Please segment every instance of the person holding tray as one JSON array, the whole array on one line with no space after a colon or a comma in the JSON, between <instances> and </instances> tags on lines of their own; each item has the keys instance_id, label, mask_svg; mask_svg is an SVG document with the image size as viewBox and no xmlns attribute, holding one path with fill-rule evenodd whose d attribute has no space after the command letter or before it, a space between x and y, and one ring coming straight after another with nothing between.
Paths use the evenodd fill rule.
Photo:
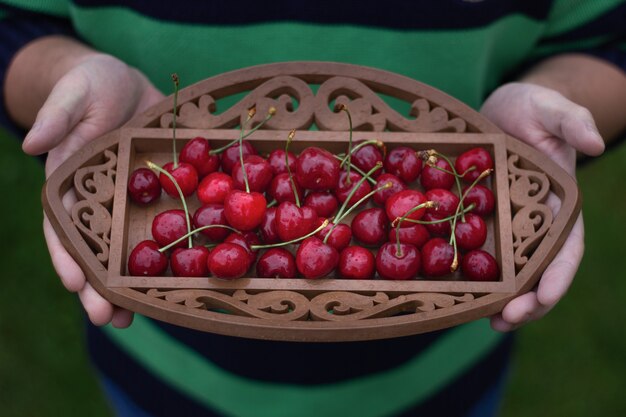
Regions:
<instances>
[{"instance_id":1,"label":"person holding tray","mask_svg":"<svg viewBox=\"0 0 626 417\"><path fill-rule=\"evenodd\" d=\"M434 86L477 109L506 132L543 151L574 176L577 154L601 155L607 141L618 137L626 128L626 1L572 1L500 2L451 0L439 2L360 2L357 8L347 1L327 7L301 2L134 2L64 1L1 1L0 22L2 97L0 123L19 137L25 136L22 149L33 156L47 153L46 176L88 142L116 128L164 98L170 84L169 74L176 71L187 85L216 74L243 67L270 62L308 60L349 62L393 71ZM67 290L77 293L92 325L88 326L88 348L110 400L119 416L224 415L250 416L279 415L307 416L328 415L389 416L396 415L488 416L496 413L512 344L511 330L544 316L564 296L575 275L584 250L582 215L556 258L547 268L536 289L515 299L488 322L480 321L443 331L409 337L367 342L315 344L257 341L196 332L137 316L117 307L104 300L85 279L84 274L62 246L47 219L43 227L54 266ZM363 408L360 399L373 395L380 397L380 409ZM326 402L312 405L307 402L306 390L316 391ZM433 363L431 358L443 355L450 360ZM488 341L479 349L471 348L477 340ZM404 384L416 385L415 390L398 390ZM462 350L468 362L456 360ZM192 388L194 383L204 384L201 390Z\"/></svg>"}]
</instances>

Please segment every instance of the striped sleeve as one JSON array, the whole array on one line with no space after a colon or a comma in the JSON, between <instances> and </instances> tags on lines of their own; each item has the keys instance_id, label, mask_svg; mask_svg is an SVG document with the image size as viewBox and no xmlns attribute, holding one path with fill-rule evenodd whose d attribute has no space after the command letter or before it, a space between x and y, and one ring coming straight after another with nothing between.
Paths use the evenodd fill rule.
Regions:
<instances>
[{"instance_id":1,"label":"striped sleeve","mask_svg":"<svg viewBox=\"0 0 626 417\"><path fill-rule=\"evenodd\" d=\"M16 53L29 42L44 36L61 34L75 37L75 33L69 21L57 15L52 15L20 9L2 4L0 12L0 97L4 98L0 102L0 126L14 135L21 138L26 132L12 121L7 111L4 95L4 86L7 69Z\"/></svg>"}]
</instances>

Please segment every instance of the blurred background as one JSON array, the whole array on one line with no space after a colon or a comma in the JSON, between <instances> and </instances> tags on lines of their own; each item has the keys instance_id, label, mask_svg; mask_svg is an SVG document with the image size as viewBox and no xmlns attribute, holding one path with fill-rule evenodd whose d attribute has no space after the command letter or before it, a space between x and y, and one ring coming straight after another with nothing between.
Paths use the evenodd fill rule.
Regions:
<instances>
[{"instance_id":1,"label":"blurred background","mask_svg":"<svg viewBox=\"0 0 626 417\"><path fill-rule=\"evenodd\" d=\"M626 417L626 264L626 144L609 151L604 157L586 163L579 171L579 181L583 194L586 229L586 251L582 266L567 296L543 320L530 324L518 331L516 352L501 414L505 417L531 416ZM84 349L82 340L83 314L77 298L64 290L51 265L41 229L42 219L40 192L44 179L43 169L39 161L23 154L17 141L0 131L0 258L3 278L0 287L0 413L4 417L47 416L111 416L95 379Z\"/></svg>"}]
</instances>

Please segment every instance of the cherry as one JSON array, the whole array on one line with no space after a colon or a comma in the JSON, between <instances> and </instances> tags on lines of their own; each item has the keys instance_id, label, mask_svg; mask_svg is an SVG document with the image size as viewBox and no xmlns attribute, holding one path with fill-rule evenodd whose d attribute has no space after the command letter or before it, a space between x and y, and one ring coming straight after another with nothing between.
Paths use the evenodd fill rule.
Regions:
<instances>
[{"instance_id":1,"label":"cherry","mask_svg":"<svg viewBox=\"0 0 626 417\"><path fill-rule=\"evenodd\" d=\"M407 280L416 277L420 269L420 252L415 246L403 243L397 244L398 243L387 242L381 246L376 256L376 268L380 276L385 279L394 280Z\"/></svg>"},{"instance_id":2,"label":"cherry","mask_svg":"<svg viewBox=\"0 0 626 417\"><path fill-rule=\"evenodd\" d=\"M448 190L455 184L455 177L449 172L452 172L452 167L445 159L439 158L434 165L440 169L434 167L427 164L423 168L420 179L420 183L425 190L435 189L435 188ZM442 171L442 169L448 171L446 172Z\"/></svg>"},{"instance_id":3,"label":"cherry","mask_svg":"<svg viewBox=\"0 0 626 417\"><path fill-rule=\"evenodd\" d=\"M352 206L371 191L371 187L367 181L360 181L363 177L352 170L349 175L346 171L342 171L339 176L339 181L334 193L340 203L344 203L348 198L349 194L356 188L356 189L350 198L347 204Z\"/></svg>"},{"instance_id":4,"label":"cherry","mask_svg":"<svg viewBox=\"0 0 626 417\"><path fill-rule=\"evenodd\" d=\"M296 198L293 191L291 181L288 173L282 173L275 176L272 180L267 190L267 195L271 198L279 203L286 201L296 203ZM296 183L294 183L297 191L299 201L305 198L300 186Z\"/></svg>"},{"instance_id":5,"label":"cherry","mask_svg":"<svg viewBox=\"0 0 626 417\"><path fill-rule=\"evenodd\" d=\"M240 145L236 143L226 149L221 155L221 166L223 172L229 175L232 173L233 168L236 163L240 162ZM243 145L241 149L244 158L250 155L255 155L258 153L249 141L243 140Z\"/></svg>"},{"instance_id":6,"label":"cherry","mask_svg":"<svg viewBox=\"0 0 626 417\"><path fill-rule=\"evenodd\" d=\"M341 223L335 225L330 223L315 235L322 240L326 240L326 244L327 244L333 247L339 252L349 245L352 238L352 229L348 225ZM324 219L319 218L316 226L319 227L323 223ZM326 237L330 232L330 236Z\"/></svg>"},{"instance_id":7,"label":"cherry","mask_svg":"<svg viewBox=\"0 0 626 417\"><path fill-rule=\"evenodd\" d=\"M310 192L305 198L304 202L304 206L310 207L314 209L317 213L319 217L328 218L333 216L336 212L338 208L339 204L336 197L331 193L327 191L319 192Z\"/></svg>"},{"instance_id":8,"label":"cherry","mask_svg":"<svg viewBox=\"0 0 626 417\"><path fill-rule=\"evenodd\" d=\"M286 156L285 151L281 149L273 150L269 155L267 161L273 171L275 176L280 174L287 173ZM289 163L289 168L293 173L296 168L296 164L297 156L292 152L288 151L287 156Z\"/></svg>"},{"instance_id":9,"label":"cherry","mask_svg":"<svg viewBox=\"0 0 626 417\"><path fill-rule=\"evenodd\" d=\"M270 183L273 177L273 173L272 169L265 159L257 155L244 156L244 164L249 184L249 191L264 192ZM233 180L233 185L235 189L246 190L243 172L241 164L238 160L233 167L231 173Z\"/></svg>"},{"instance_id":10,"label":"cherry","mask_svg":"<svg viewBox=\"0 0 626 417\"><path fill-rule=\"evenodd\" d=\"M271 244L276 243L280 241L277 230L276 226L275 219L277 208L275 207L271 207L266 210L265 215L259 229L263 242L267 244Z\"/></svg>"},{"instance_id":11,"label":"cherry","mask_svg":"<svg viewBox=\"0 0 626 417\"><path fill-rule=\"evenodd\" d=\"M385 212L382 208L369 208L358 213L353 219L351 225L353 234L355 238L364 244L372 246L381 244L386 240L387 234L386 226L388 221Z\"/></svg>"},{"instance_id":12,"label":"cherry","mask_svg":"<svg viewBox=\"0 0 626 417\"><path fill-rule=\"evenodd\" d=\"M295 278L297 273L295 258L290 252L282 248L271 248L261 255L256 266L256 272L258 277L263 278Z\"/></svg>"},{"instance_id":13,"label":"cherry","mask_svg":"<svg viewBox=\"0 0 626 417\"><path fill-rule=\"evenodd\" d=\"M128 268L130 276L160 276L164 274L168 265L168 261L166 255L159 251L159 245L157 242L150 240L145 240L138 243L131 252L128 262Z\"/></svg>"},{"instance_id":14,"label":"cherry","mask_svg":"<svg viewBox=\"0 0 626 417\"><path fill-rule=\"evenodd\" d=\"M457 246L465 250L470 250L479 248L486 242L487 230L484 220L479 216L468 212L465 216L465 221L457 221L455 229L455 235Z\"/></svg>"},{"instance_id":15,"label":"cherry","mask_svg":"<svg viewBox=\"0 0 626 417\"><path fill-rule=\"evenodd\" d=\"M239 233L233 232L228 235L224 241L226 243L233 243L237 244L241 246L246 250L249 255L250 260L250 264L254 263L258 254L258 250L252 250L253 245L258 245L261 243L258 237L255 233L251 232Z\"/></svg>"},{"instance_id":16,"label":"cherry","mask_svg":"<svg viewBox=\"0 0 626 417\"><path fill-rule=\"evenodd\" d=\"M224 203L224 214L229 224L236 229L243 231L249 231L254 229L260 225L264 217L267 207L267 203L263 194L256 192L247 192L236 190L232 190L226 197Z\"/></svg>"},{"instance_id":17,"label":"cherry","mask_svg":"<svg viewBox=\"0 0 626 417\"><path fill-rule=\"evenodd\" d=\"M171 267L173 275L179 277L206 277L209 273L207 264L207 260L209 255L209 250L203 246L198 246L190 248L178 248L174 250L171 256Z\"/></svg>"},{"instance_id":18,"label":"cherry","mask_svg":"<svg viewBox=\"0 0 626 417\"><path fill-rule=\"evenodd\" d=\"M477 147L478 148L473 148L465 152L458 156L455 162L455 168L458 174L465 180L470 183L477 179L480 174L484 171L493 168L493 161L491 156L488 151L483 148ZM470 170L473 166L475 169Z\"/></svg>"},{"instance_id":19,"label":"cherry","mask_svg":"<svg viewBox=\"0 0 626 417\"><path fill-rule=\"evenodd\" d=\"M299 246L296 253L296 265L299 272L307 279L317 279L329 275L337 266L339 259L339 255L336 249L329 245L323 243L318 237L309 237L302 242Z\"/></svg>"},{"instance_id":20,"label":"cherry","mask_svg":"<svg viewBox=\"0 0 626 417\"><path fill-rule=\"evenodd\" d=\"M156 200L160 196L162 188L157 175L151 170L147 168L137 168L131 175L128 182L128 193L131 200L140 205L146 205Z\"/></svg>"},{"instance_id":21,"label":"cherry","mask_svg":"<svg viewBox=\"0 0 626 417\"><path fill-rule=\"evenodd\" d=\"M397 193L388 198L385 204L385 210L389 220L392 221L405 215L410 209L426 202L426 198L420 191L410 190L404 190ZM408 219L416 220L420 220L423 215L425 210L423 207L409 214ZM402 222L401 227L408 227L411 222Z\"/></svg>"},{"instance_id":22,"label":"cherry","mask_svg":"<svg viewBox=\"0 0 626 417\"><path fill-rule=\"evenodd\" d=\"M368 250L359 246L349 246L342 250L339 257L338 266L338 272L342 278L351 279L373 279L375 272L375 259L373 254Z\"/></svg>"},{"instance_id":23,"label":"cherry","mask_svg":"<svg viewBox=\"0 0 626 417\"><path fill-rule=\"evenodd\" d=\"M218 244L211 252L207 260L207 265L210 272L218 278L231 279L242 277L246 273L250 266L250 257L248 252L240 244L226 242Z\"/></svg>"},{"instance_id":24,"label":"cherry","mask_svg":"<svg viewBox=\"0 0 626 417\"><path fill-rule=\"evenodd\" d=\"M232 177L221 172L214 172L202 179L198 186L197 195L201 203L206 204L216 203L223 204L224 201L228 193L234 189L234 185Z\"/></svg>"},{"instance_id":25,"label":"cherry","mask_svg":"<svg viewBox=\"0 0 626 417\"><path fill-rule=\"evenodd\" d=\"M429 190L425 193L427 200L437 202L437 207L429 208L426 211L441 218L451 216L455 214L460 201L459 197L446 189L437 188Z\"/></svg>"},{"instance_id":26,"label":"cherry","mask_svg":"<svg viewBox=\"0 0 626 417\"><path fill-rule=\"evenodd\" d=\"M295 204L288 201L285 201L278 206L275 219L276 228L278 235L282 241L289 241L303 236L315 229L318 217L316 212L311 207L299 207Z\"/></svg>"},{"instance_id":27,"label":"cherry","mask_svg":"<svg viewBox=\"0 0 626 417\"><path fill-rule=\"evenodd\" d=\"M169 172L176 181L185 197L192 195L195 191L198 185L198 175L194 167L190 164L182 162L175 168L174 163L171 162L166 164L162 167L165 171ZM160 183L165 192L173 198L180 199L179 194L173 182L163 172L159 176Z\"/></svg>"},{"instance_id":28,"label":"cherry","mask_svg":"<svg viewBox=\"0 0 626 417\"><path fill-rule=\"evenodd\" d=\"M426 212L422 218L422 221L427 222L435 222L433 223L424 224L429 232L433 235L440 236L450 236L451 232L451 226L449 221L445 221L437 222L445 217L431 212Z\"/></svg>"},{"instance_id":29,"label":"cherry","mask_svg":"<svg viewBox=\"0 0 626 417\"><path fill-rule=\"evenodd\" d=\"M401 243L411 244L419 249L430 239L430 234L428 230L425 225L419 224L412 224L407 227L399 228L399 239ZM389 239L388 240L393 243L396 242L398 237L396 231L398 231L398 228L391 228L388 235Z\"/></svg>"},{"instance_id":30,"label":"cherry","mask_svg":"<svg viewBox=\"0 0 626 417\"><path fill-rule=\"evenodd\" d=\"M179 161L191 164L196 170L200 178L218 170L220 165L219 156L210 154L211 148L207 139L200 137L195 137L186 143L182 149L179 156Z\"/></svg>"},{"instance_id":31,"label":"cherry","mask_svg":"<svg viewBox=\"0 0 626 417\"><path fill-rule=\"evenodd\" d=\"M494 281L498 279L499 273L499 269L496 260L488 253L482 250L474 250L465 254L461 263L461 267L464 277L472 281Z\"/></svg>"},{"instance_id":32,"label":"cherry","mask_svg":"<svg viewBox=\"0 0 626 417\"><path fill-rule=\"evenodd\" d=\"M206 204L197 209L193 216L193 223L196 228L209 225L226 225L227 223L224 213L224 207L220 204ZM225 239L225 238L229 233L229 229L217 227L218 228L210 228L203 230L200 232L209 238L212 242L219 242Z\"/></svg>"},{"instance_id":33,"label":"cherry","mask_svg":"<svg viewBox=\"0 0 626 417\"><path fill-rule=\"evenodd\" d=\"M421 250L422 265L422 269L425 275L431 277L437 277L450 274L456 268L453 264L454 260L454 248L445 240L441 238L433 238L424 244Z\"/></svg>"},{"instance_id":34,"label":"cherry","mask_svg":"<svg viewBox=\"0 0 626 417\"><path fill-rule=\"evenodd\" d=\"M386 172L396 176L405 182L409 183L417 179L420 174L422 167L422 162L417 155L415 151L410 148L401 146L390 151L387 155L384 162L384 168Z\"/></svg>"},{"instance_id":35,"label":"cherry","mask_svg":"<svg viewBox=\"0 0 626 417\"><path fill-rule=\"evenodd\" d=\"M385 205L386 200L391 196L395 194L408 188L406 184L400 179L394 175L387 173L383 173L378 177L376 185L374 188L378 188L384 184L389 183L393 185L389 188L380 190L374 194L373 199L377 204L381 205Z\"/></svg>"},{"instance_id":36,"label":"cherry","mask_svg":"<svg viewBox=\"0 0 626 417\"><path fill-rule=\"evenodd\" d=\"M488 188L479 184L475 184L469 191L467 186L463 188L464 204L468 206L473 203L475 206L472 212L481 216L485 216L493 213L495 205L495 199L492 191Z\"/></svg>"},{"instance_id":37,"label":"cherry","mask_svg":"<svg viewBox=\"0 0 626 417\"><path fill-rule=\"evenodd\" d=\"M163 247L177 240L187 234L187 219L184 211L179 209L172 209L160 213L153 218L151 230L153 237L159 246ZM186 242L182 241L175 245L175 247L184 247Z\"/></svg>"},{"instance_id":38,"label":"cherry","mask_svg":"<svg viewBox=\"0 0 626 417\"><path fill-rule=\"evenodd\" d=\"M297 158L295 174L296 180L303 188L315 191L334 190L338 184L339 178L340 164L331 153L323 149L316 147L307 147Z\"/></svg>"},{"instance_id":39,"label":"cherry","mask_svg":"<svg viewBox=\"0 0 626 417\"><path fill-rule=\"evenodd\" d=\"M379 141L359 141L352 152L351 161L352 164L364 172L367 172L377 165L377 163L384 161L384 156L380 149L384 149L384 145ZM372 174L373 179L381 175L381 171L377 171Z\"/></svg>"}]
</instances>

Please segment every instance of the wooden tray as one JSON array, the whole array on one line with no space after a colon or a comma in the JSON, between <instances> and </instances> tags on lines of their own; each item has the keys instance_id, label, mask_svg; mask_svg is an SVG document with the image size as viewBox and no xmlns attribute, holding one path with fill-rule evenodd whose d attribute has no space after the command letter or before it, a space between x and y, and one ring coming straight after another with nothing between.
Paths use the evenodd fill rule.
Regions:
<instances>
[{"instance_id":1,"label":"wooden tray","mask_svg":"<svg viewBox=\"0 0 626 417\"><path fill-rule=\"evenodd\" d=\"M496 197L496 214L488 220L489 238L483 248L494 255L502 271L498 282L469 282L456 273L438 280L422 278L410 281L320 279L322 280L242 278L231 282L214 278L154 277L130 277L125 263L132 247L139 241L150 238L150 222L156 213L179 204L164 195L157 204L144 208L130 203L126 195L127 175L149 158L160 165L171 159L172 96L113 132L89 144L55 171L44 186L42 205L68 251L81 266L92 286L112 303L156 319L199 330L251 338L304 341L343 341L388 338L437 330L498 313L509 300L532 288L565 240L581 208L580 195L575 181L549 158L504 133L469 107L429 86L395 74L369 68L333 63L297 62L247 68L204 80L179 92L178 149L189 139L203 135L216 147L239 136L237 126L246 118L248 108L255 106L260 120L272 105L278 109L276 116L249 138L262 155L282 146L291 128L298 131L291 150L298 152L312 143L338 153L346 150L348 137L346 116L332 111L331 104L344 102L351 110L356 139L378 137L390 148L401 145L421 149L434 148L453 157L472 147L481 145L493 155L496 171L488 183ZM389 99L402 101L410 110L406 116L390 108ZM69 210L63 206L63 196L73 191L78 199ZM561 201L556 213L545 203L549 193ZM234 96L238 101L217 115L215 106L233 101Z\"/></svg>"}]
</instances>

